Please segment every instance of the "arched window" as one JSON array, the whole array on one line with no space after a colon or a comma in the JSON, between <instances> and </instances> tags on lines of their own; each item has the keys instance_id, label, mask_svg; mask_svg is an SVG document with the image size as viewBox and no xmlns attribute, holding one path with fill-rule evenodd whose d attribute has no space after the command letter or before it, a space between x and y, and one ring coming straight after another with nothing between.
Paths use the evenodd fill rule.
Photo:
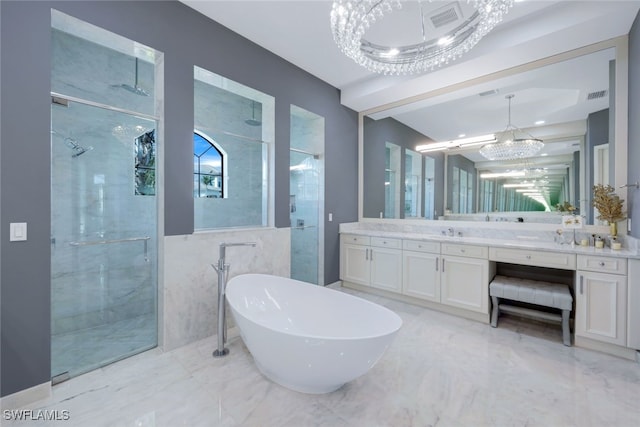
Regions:
<instances>
[{"instance_id":1,"label":"arched window","mask_svg":"<svg viewBox=\"0 0 640 427\"><path fill-rule=\"evenodd\" d=\"M210 138L200 131L194 130L193 138L194 148L194 197L211 198L226 198L226 181L225 177L226 167L226 153Z\"/></svg>"}]
</instances>

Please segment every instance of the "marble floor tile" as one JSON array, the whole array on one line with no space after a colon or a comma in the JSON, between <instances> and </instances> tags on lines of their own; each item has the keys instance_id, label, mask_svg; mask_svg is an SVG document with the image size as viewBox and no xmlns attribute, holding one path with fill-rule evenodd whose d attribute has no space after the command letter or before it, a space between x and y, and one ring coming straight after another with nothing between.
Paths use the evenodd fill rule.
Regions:
<instances>
[{"instance_id":1,"label":"marble floor tile","mask_svg":"<svg viewBox=\"0 0 640 427\"><path fill-rule=\"evenodd\" d=\"M270 382L261 375L240 338L232 338L229 344L231 353L227 358L213 359L210 354L216 347L215 336L166 352L154 349L54 386L52 396L25 409L69 410L70 420L49 423L3 420L3 426L57 425L72 426L290 426L364 427L441 426L640 426L640 364L580 348L563 346L560 327L507 316L501 317L498 328L380 297L344 290L389 307L400 315L405 322L394 342L380 361L370 372L330 394L312 395L297 393Z\"/></svg>"},{"instance_id":2,"label":"marble floor tile","mask_svg":"<svg viewBox=\"0 0 640 427\"><path fill-rule=\"evenodd\" d=\"M51 373L53 377L68 371L72 377L98 367L132 355L156 346L156 314L150 313L113 322L90 328L73 331L61 334L53 334L51 343L52 359Z\"/></svg>"}]
</instances>

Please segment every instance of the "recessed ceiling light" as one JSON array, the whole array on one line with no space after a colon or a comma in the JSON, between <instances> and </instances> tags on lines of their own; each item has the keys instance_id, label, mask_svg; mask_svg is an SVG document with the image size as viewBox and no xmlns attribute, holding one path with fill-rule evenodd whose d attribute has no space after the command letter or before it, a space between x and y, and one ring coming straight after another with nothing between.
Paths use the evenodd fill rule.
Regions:
<instances>
[{"instance_id":1,"label":"recessed ceiling light","mask_svg":"<svg viewBox=\"0 0 640 427\"><path fill-rule=\"evenodd\" d=\"M458 135L458 138L463 138L467 135L463 133L462 133Z\"/></svg>"},{"instance_id":2,"label":"recessed ceiling light","mask_svg":"<svg viewBox=\"0 0 640 427\"><path fill-rule=\"evenodd\" d=\"M534 123L536 125L540 125L545 124L545 120L539 120Z\"/></svg>"},{"instance_id":3,"label":"recessed ceiling light","mask_svg":"<svg viewBox=\"0 0 640 427\"><path fill-rule=\"evenodd\" d=\"M548 156L548 153L541 153L540 156Z\"/></svg>"}]
</instances>

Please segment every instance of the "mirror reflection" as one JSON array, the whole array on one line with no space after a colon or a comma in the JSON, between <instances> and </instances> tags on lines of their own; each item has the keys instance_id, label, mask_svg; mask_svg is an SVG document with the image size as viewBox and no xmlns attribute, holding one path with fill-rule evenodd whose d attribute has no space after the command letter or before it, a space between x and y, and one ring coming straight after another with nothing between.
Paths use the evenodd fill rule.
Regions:
<instances>
[{"instance_id":1,"label":"mirror reflection","mask_svg":"<svg viewBox=\"0 0 640 427\"><path fill-rule=\"evenodd\" d=\"M398 218L512 220L522 217L529 222L552 222L560 218L556 212L574 208L589 224L593 224L593 213L590 204L590 190L595 183L613 183L613 169L610 165L609 141L613 141L615 48L611 48L443 94L372 114L364 118L363 134L364 146L363 157L364 171L363 217ZM507 140L519 140L520 146L515 148L504 145ZM496 145L498 149L488 154L488 149L487 145ZM535 154L517 150L534 150Z\"/></svg>"}]
</instances>

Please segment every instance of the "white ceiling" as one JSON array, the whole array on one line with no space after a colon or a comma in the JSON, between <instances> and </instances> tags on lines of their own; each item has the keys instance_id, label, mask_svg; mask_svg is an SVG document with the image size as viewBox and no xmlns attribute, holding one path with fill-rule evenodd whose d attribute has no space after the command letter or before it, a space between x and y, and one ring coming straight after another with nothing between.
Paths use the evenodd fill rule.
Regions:
<instances>
[{"instance_id":1,"label":"white ceiling","mask_svg":"<svg viewBox=\"0 0 640 427\"><path fill-rule=\"evenodd\" d=\"M505 20L464 57L442 69L419 76L384 76L369 72L342 54L333 41L329 25L331 1L296 0L290 1L255 1L182 0L182 2L341 90L343 104L358 111L363 111L494 72L628 33L640 6L638 0L566 1L531 0L517 1ZM586 103L586 93L608 88L607 59L612 58L612 52L605 52L488 83L374 115L378 118L391 116L435 140L450 140L463 132L469 136L496 132L505 128L507 123L507 102L503 96L513 92L512 123L519 127L531 127L534 121L543 120L548 124L584 119L588 113L608 107L608 97ZM382 28L390 34L397 32L401 22L389 18L391 28ZM500 90L496 96L479 97L478 93L495 89ZM406 1L404 9L410 11L415 1ZM435 4L449 3L453 0L434 0ZM380 37L381 28L377 28L374 37Z\"/></svg>"}]
</instances>

